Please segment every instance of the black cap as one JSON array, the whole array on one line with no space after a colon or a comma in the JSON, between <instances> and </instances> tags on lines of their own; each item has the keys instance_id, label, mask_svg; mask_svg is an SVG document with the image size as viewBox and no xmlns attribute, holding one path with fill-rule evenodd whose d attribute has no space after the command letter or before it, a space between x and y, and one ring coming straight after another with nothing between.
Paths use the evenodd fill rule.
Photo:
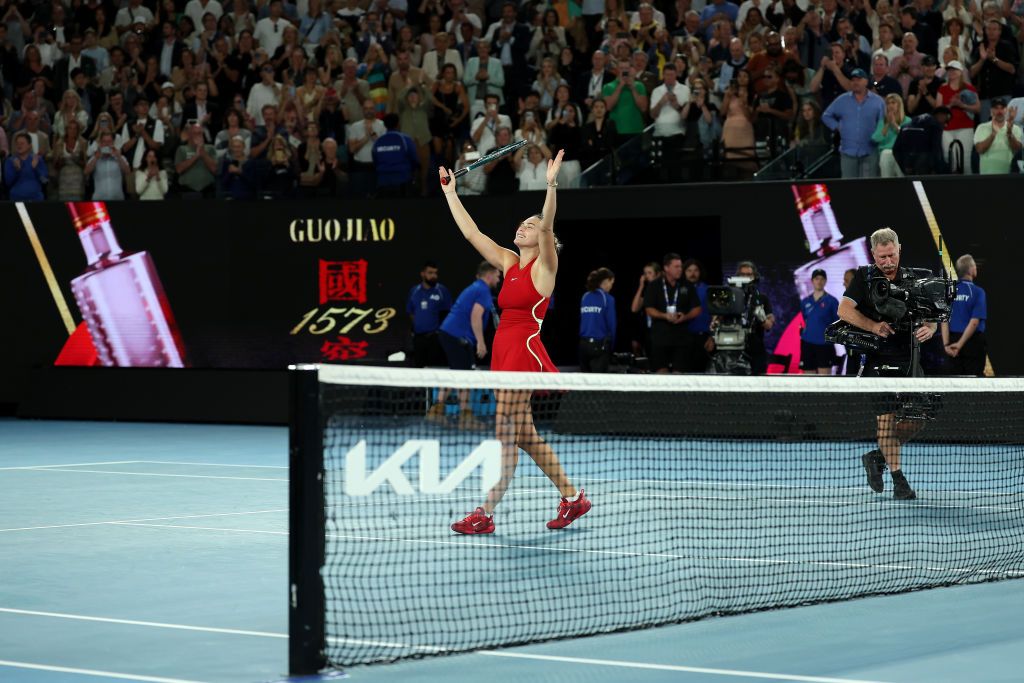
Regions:
<instances>
[{"instance_id":1,"label":"black cap","mask_svg":"<svg viewBox=\"0 0 1024 683\"><path fill-rule=\"evenodd\" d=\"M820 276L825 277L827 280L827 275L825 271L825 270L818 268L820 269L815 269L812 273L812 279L817 277Z\"/></svg>"},{"instance_id":2,"label":"black cap","mask_svg":"<svg viewBox=\"0 0 1024 683\"><path fill-rule=\"evenodd\" d=\"M932 55L926 54L922 57L921 64L925 66L937 66L937 60Z\"/></svg>"},{"instance_id":3,"label":"black cap","mask_svg":"<svg viewBox=\"0 0 1024 683\"><path fill-rule=\"evenodd\" d=\"M997 107L995 106L1006 107L1007 105L1007 99L1003 97L996 97L991 100L991 107Z\"/></svg>"},{"instance_id":4,"label":"black cap","mask_svg":"<svg viewBox=\"0 0 1024 683\"><path fill-rule=\"evenodd\" d=\"M854 68L850 73L850 78L859 78L868 79L868 75L863 69L859 68Z\"/></svg>"},{"instance_id":5,"label":"black cap","mask_svg":"<svg viewBox=\"0 0 1024 683\"><path fill-rule=\"evenodd\" d=\"M943 113L951 117L951 109L944 105L933 108L932 115Z\"/></svg>"}]
</instances>

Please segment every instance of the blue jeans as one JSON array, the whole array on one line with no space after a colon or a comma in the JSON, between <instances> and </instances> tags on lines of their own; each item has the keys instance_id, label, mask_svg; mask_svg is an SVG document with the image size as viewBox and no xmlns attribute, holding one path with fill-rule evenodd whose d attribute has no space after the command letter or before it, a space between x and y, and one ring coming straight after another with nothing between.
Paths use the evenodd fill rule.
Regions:
<instances>
[{"instance_id":1,"label":"blue jeans","mask_svg":"<svg viewBox=\"0 0 1024 683\"><path fill-rule=\"evenodd\" d=\"M841 172L842 178L871 178L879 176L879 155L877 151L874 151L867 156L859 157L849 156L845 154L841 154Z\"/></svg>"}]
</instances>

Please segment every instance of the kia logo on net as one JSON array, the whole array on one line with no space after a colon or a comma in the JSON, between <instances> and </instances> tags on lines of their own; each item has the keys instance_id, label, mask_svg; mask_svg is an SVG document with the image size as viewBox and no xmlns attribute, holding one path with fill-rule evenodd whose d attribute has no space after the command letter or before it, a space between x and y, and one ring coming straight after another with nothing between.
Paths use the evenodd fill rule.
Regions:
<instances>
[{"instance_id":1,"label":"kia logo on net","mask_svg":"<svg viewBox=\"0 0 1024 683\"><path fill-rule=\"evenodd\" d=\"M297 243L308 242L312 243L325 242L389 242L394 239L396 226L392 218L375 219L349 218L341 220L337 219L309 218L292 220L289 225L289 236L291 241Z\"/></svg>"},{"instance_id":2,"label":"kia logo on net","mask_svg":"<svg viewBox=\"0 0 1024 683\"><path fill-rule=\"evenodd\" d=\"M479 467L481 472L481 491L486 493L498 483L501 477L501 441L494 439L483 441L442 480L440 469L440 457L441 445L439 440L408 440L376 469L368 475L366 459L367 445L365 440L360 441L348 451L345 461L345 474L344 493L349 496L369 496L386 481L398 495L413 495L417 492L402 467L417 455L419 462L418 488L421 494L450 494Z\"/></svg>"}]
</instances>

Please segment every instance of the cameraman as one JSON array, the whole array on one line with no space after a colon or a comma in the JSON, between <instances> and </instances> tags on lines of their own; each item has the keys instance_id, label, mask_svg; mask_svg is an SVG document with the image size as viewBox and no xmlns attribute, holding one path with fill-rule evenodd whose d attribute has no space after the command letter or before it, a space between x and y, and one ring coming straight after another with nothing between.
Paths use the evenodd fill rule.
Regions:
<instances>
[{"instance_id":1,"label":"cameraman","mask_svg":"<svg viewBox=\"0 0 1024 683\"><path fill-rule=\"evenodd\" d=\"M896 232L888 228L882 228L871 234L870 241L874 265L858 268L837 309L840 319L880 337L881 345L878 351L866 354L863 365L863 376L876 377L921 376L920 366L913 363L912 347L909 330L911 319L906 315L896 320L891 319L887 321L870 294L870 279L882 277L899 287L913 278L912 272L899 268L901 249ZM862 459L871 489L880 493L884 488L882 477L886 464L890 469L894 486L894 499L912 499L917 497L901 471L900 449L922 426L921 421L900 419L891 401L885 399L877 408L877 438L879 449L863 454ZM913 330L913 336L919 344L925 342L935 334L936 323L924 323ZM897 332L897 328L906 328L906 332Z\"/></svg>"},{"instance_id":2,"label":"cameraman","mask_svg":"<svg viewBox=\"0 0 1024 683\"><path fill-rule=\"evenodd\" d=\"M955 374L984 376L986 353L985 331L987 312L987 300L985 291L973 283L977 275L977 265L972 256L968 254L959 258L956 262L956 269L959 280L949 323L942 323L942 331L943 344L946 354L950 356Z\"/></svg>"},{"instance_id":3,"label":"cameraman","mask_svg":"<svg viewBox=\"0 0 1024 683\"><path fill-rule=\"evenodd\" d=\"M751 375L762 375L767 374L767 353L764 340L765 332L770 331L776 322L769 299L759 291L755 291L753 306L755 313L755 319L748 321L751 331L747 338L745 350L750 360ZM744 277L756 282L759 278L759 274L754 263L750 261L742 261L737 265L736 277Z\"/></svg>"}]
</instances>

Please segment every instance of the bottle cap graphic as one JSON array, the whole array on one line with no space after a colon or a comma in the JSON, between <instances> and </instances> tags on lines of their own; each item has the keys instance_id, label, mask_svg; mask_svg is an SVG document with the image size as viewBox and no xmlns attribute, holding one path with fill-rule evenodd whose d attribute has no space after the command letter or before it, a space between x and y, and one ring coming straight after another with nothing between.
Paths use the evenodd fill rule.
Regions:
<instances>
[{"instance_id":1,"label":"bottle cap graphic","mask_svg":"<svg viewBox=\"0 0 1024 683\"><path fill-rule=\"evenodd\" d=\"M74 227L79 232L95 226L100 223L109 222L110 218L104 202L70 202L66 205L71 216Z\"/></svg>"}]
</instances>

